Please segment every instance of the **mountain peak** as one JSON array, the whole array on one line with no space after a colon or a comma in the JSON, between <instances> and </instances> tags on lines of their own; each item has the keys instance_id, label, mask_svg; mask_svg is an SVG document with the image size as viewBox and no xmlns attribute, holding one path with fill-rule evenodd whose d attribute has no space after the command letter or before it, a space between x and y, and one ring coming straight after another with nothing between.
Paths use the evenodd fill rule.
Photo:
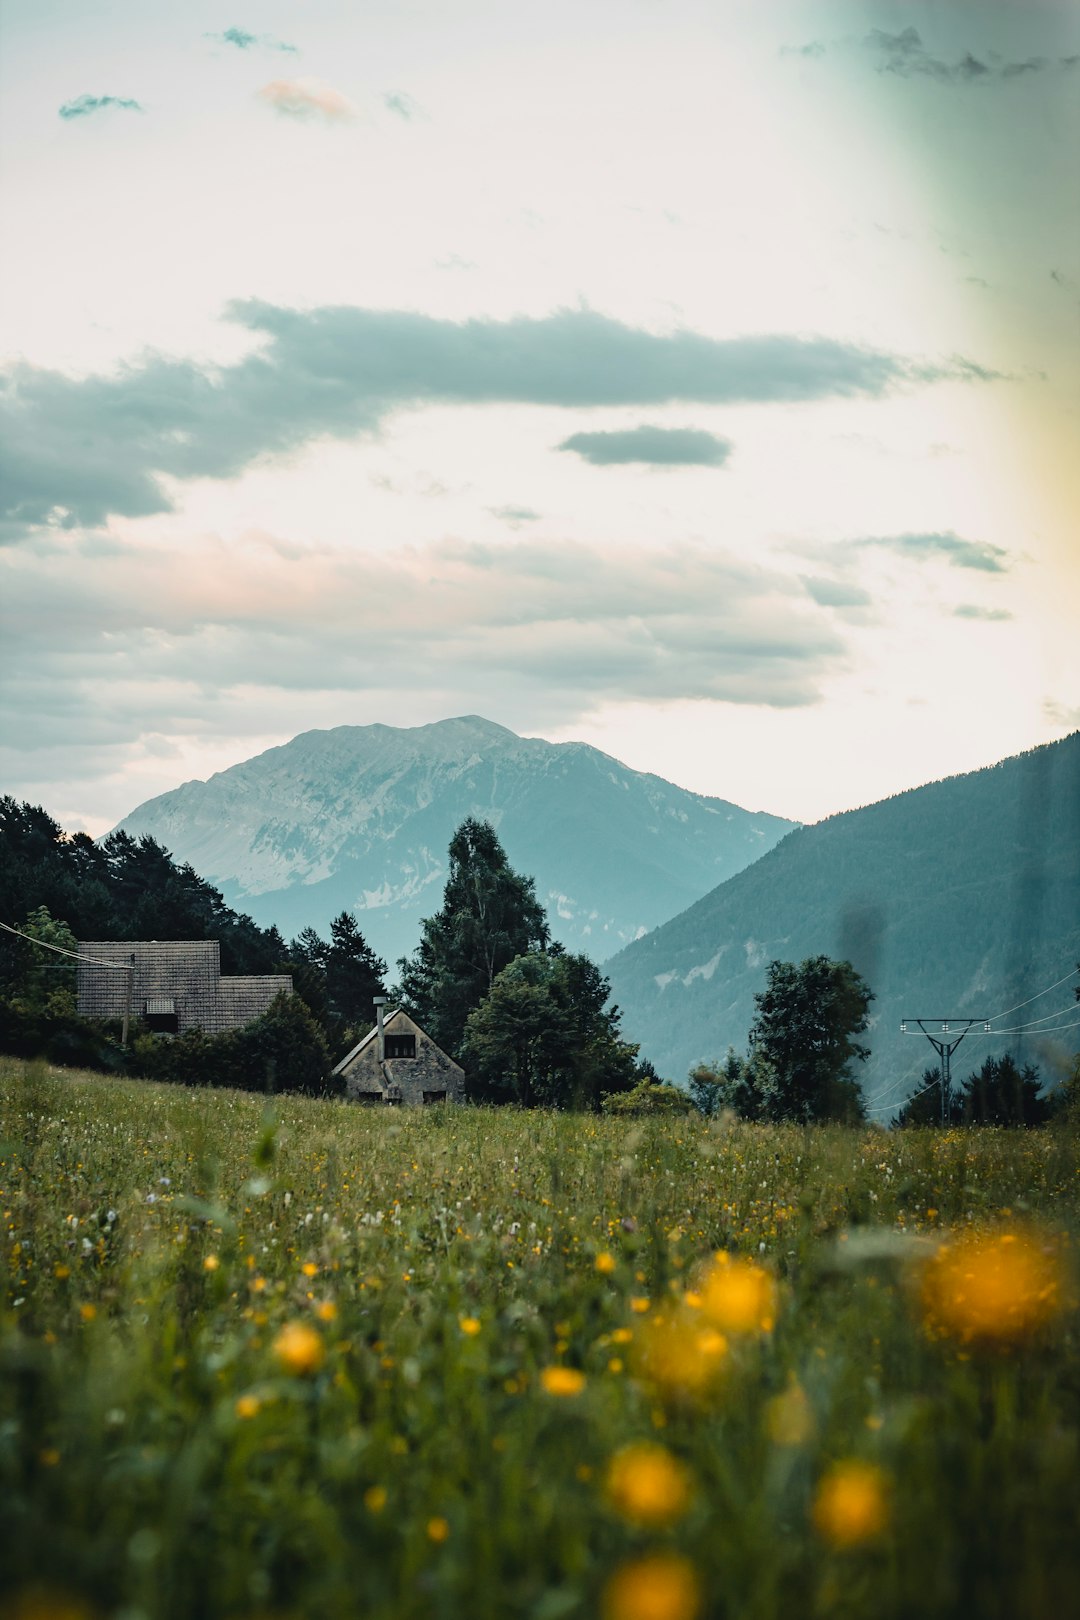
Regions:
<instances>
[{"instance_id":1,"label":"mountain peak","mask_svg":"<svg viewBox=\"0 0 1080 1620\"><path fill-rule=\"evenodd\" d=\"M421 919L438 908L452 833L467 816L489 820L497 829L513 866L536 879L538 896L547 907L555 937L602 960L771 848L792 824L689 792L654 776L634 771L586 744L527 739L480 715L463 715L407 729L377 724L312 730L201 782L191 782L137 808L120 824L127 833L152 836L222 889L230 903L289 934L309 925L323 930L342 909L353 910L372 947L391 960L417 944Z\"/></svg>"}]
</instances>

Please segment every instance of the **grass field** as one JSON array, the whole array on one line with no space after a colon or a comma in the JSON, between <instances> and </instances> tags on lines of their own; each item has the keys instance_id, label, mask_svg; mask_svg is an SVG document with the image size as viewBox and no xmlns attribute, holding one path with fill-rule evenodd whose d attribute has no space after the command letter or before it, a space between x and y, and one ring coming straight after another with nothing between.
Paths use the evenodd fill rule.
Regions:
<instances>
[{"instance_id":1,"label":"grass field","mask_svg":"<svg viewBox=\"0 0 1080 1620\"><path fill-rule=\"evenodd\" d=\"M693 1120L625 1121L465 1109L372 1112L338 1103L150 1086L0 1060L0 1182L5 1272L0 1337L0 1614L7 1620L187 1620L218 1616L572 1620L788 1620L802 1616L1061 1618L1080 1593L1080 1389L1072 1253L1080 1223L1080 1161L1071 1131L894 1133L738 1126Z\"/></svg>"}]
</instances>

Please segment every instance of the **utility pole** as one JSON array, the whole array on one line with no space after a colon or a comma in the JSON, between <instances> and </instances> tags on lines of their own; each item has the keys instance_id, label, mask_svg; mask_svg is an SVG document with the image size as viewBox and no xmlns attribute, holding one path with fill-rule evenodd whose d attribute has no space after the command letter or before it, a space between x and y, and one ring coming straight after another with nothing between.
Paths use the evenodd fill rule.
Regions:
<instances>
[{"instance_id":1,"label":"utility pole","mask_svg":"<svg viewBox=\"0 0 1080 1620\"><path fill-rule=\"evenodd\" d=\"M901 1019L900 1034L915 1033L908 1026L914 1024L925 1035L938 1054L941 1064L941 1111L942 1125L947 1124L951 1095L951 1055L975 1024L982 1024L983 1031L989 1033L991 1029L990 1021L978 1018L961 1018L952 1017L939 1019ZM937 1026L937 1033L932 1033L928 1026Z\"/></svg>"},{"instance_id":2,"label":"utility pole","mask_svg":"<svg viewBox=\"0 0 1080 1620\"><path fill-rule=\"evenodd\" d=\"M130 964L127 971L125 1006L123 1017L121 1048L126 1048L128 1043L130 1019L132 1010L133 988L136 960L135 952L131 952L130 957Z\"/></svg>"}]
</instances>

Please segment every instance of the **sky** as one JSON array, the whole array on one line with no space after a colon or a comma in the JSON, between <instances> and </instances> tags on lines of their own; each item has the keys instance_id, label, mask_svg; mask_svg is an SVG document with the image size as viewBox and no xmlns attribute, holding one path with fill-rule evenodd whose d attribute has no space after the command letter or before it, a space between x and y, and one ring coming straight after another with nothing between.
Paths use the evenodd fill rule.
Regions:
<instances>
[{"instance_id":1,"label":"sky","mask_svg":"<svg viewBox=\"0 0 1080 1620\"><path fill-rule=\"evenodd\" d=\"M0 15L0 433L1 789L97 836L146 799L314 728L379 722L403 727L476 712L526 735L581 740L687 787L804 822L1015 753L1080 727L1080 203L1080 9L1064 0L701 0L294 0L148 5L145 0L6 0Z\"/></svg>"}]
</instances>

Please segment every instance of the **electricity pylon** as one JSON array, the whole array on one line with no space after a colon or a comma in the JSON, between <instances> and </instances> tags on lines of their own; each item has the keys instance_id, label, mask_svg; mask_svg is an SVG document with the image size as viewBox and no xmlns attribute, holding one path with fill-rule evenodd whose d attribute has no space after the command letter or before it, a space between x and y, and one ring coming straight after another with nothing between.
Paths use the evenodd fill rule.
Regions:
<instances>
[{"instance_id":1,"label":"electricity pylon","mask_svg":"<svg viewBox=\"0 0 1080 1620\"><path fill-rule=\"evenodd\" d=\"M937 1052L941 1062L942 1084L941 1090L942 1124L947 1125L951 1098L951 1056L974 1025L981 1024L985 1033L991 1031L990 1021L979 1018L960 1018L953 1017L937 1019L906 1018L901 1020L900 1034L915 1033L907 1027L914 1023L928 1039ZM933 1033L928 1026L937 1026L937 1034ZM954 1028L960 1032L953 1034Z\"/></svg>"}]
</instances>

